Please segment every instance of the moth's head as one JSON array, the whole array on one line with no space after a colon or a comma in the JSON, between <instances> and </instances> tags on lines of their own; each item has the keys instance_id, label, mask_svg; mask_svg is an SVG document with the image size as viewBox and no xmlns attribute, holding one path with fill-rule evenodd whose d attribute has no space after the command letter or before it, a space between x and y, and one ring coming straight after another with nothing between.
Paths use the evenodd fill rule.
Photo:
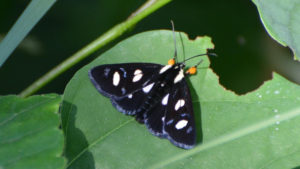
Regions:
<instances>
[{"instance_id":1,"label":"moth's head","mask_svg":"<svg viewBox=\"0 0 300 169\"><path fill-rule=\"evenodd\" d=\"M173 58L168 61L168 65L176 67L174 68L177 69L183 69L185 67L185 63L184 62L178 63L177 64L174 58Z\"/></svg>"},{"instance_id":2,"label":"moth's head","mask_svg":"<svg viewBox=\"0 0 300 169\"><path fill-rule=\"evenodd\" d=\"M183 69L185 68L185 64L184 62L178 63L176 63L174 58L173 58L168 61L168 65L175 66L176 64L176 67L180 68L178 69ZM186 74L193 75L197 73L197 69L196 66L194 66L189 68L188 68L186 72L184 73Z\"/></svg>"}]
</instances>

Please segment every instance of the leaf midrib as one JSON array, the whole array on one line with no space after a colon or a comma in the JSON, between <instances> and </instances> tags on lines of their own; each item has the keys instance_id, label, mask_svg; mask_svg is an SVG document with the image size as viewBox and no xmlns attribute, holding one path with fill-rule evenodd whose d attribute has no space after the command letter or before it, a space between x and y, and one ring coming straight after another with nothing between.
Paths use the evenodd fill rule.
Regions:
<instances>
[{"instance_id":1,"label":"leaf midrib","mask_svg":"<svg viewBox=\"0 0 300 169\"><path fill-rule=\"evenodd\" d=\"M222 102L226 103L224 102L233 103L245 103L250 104L257 103L258 101L254 99L252 100L248 99L250 100L240 101L242 100L231 99L233 100L193 100L193 103L215 103L213 104L218 103L224 103ZM284 99L293 100L293 98L279 97L281 98L276 98L262 99L259 101L271 101Z\"/></svg>"},{"instance_id":2,"label":"leaf midrib","mask_svg":"<svg viewBox=\"0 0 300 169\"><path fill-rule=\"evenodd\" d=\"M281 116L277 118L272 118L266 119L244 128L242 128L234 132L227 134L221 136L208 142L198 146L193 149L172 157L163 161L157 163L147 168L152 169L163 168L163 167L179 161L193 155L210 148L216 147L222 144L224 144L234 140L250 134L260 130L268 127L276 123L277 122L281 122L292 118L300 115L300 107L299 107L292 110L287 112L288 113L281 114Z\"/></svg>"}]
</instances>

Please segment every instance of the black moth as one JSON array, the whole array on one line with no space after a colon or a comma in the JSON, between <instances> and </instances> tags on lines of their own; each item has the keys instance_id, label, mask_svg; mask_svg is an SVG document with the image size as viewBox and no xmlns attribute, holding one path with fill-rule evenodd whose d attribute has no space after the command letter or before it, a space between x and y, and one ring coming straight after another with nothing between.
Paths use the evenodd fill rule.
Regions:
<instances>
[{"instance_id":1,"label":"black moth","mask_svg":"<svg viewBox=\"0 0 300 169\"><path fill-rule=\"evenodd\" d=\"M185 71L185 62L175 63L176 53L176 40L175 42L175 55L173 59L169 60L168 65L163 65L151 63L136 63L110 64L102 65L92 68L89 72L89 77L98 91L105 96L111 99L112 105L119 111L127 115L133 115L139 123L143 123L147 126L150 132L154 135L162 138L166 138L175 145L181 148L188 149L193 148L196 143L196 132L191 95L186 81L185 76L196 73L196 66L200 64L200 62L195 66Z\"/></svg>"}]
</instances>

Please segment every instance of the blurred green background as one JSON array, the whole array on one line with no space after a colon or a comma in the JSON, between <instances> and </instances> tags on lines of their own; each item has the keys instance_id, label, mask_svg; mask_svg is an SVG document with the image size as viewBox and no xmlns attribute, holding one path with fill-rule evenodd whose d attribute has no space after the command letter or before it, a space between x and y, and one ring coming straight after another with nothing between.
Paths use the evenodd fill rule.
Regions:
<instances>
[{"instance_id":1,"label":"blurred green background","mask_svg":"<svg viewBox=\"0 0 300 169\"><path fill-rule=\"evenodd\" d=\"M257 88L266 80L271 79L273 69L292 81L300 83L300 80L297 75L299 63L293 61L292 52L287 48L282 47L269 36L261 23L257 9L251 1L237 0L220 1L216 0L205 1L193 0L186 1L180 0L174 0L140 22L130 31L107 46L101 49L45 86L37 93L63 93L65 86L77 70L123 39L141 32L158 29L171 29L170 19L174 21L176 30L186 32L192 40L197 36L211 36L216 49L212 51L219 55L215 58L211 58L211 69L219 76L220 82L224 87L239 94L244 94ZM146 1L138 0L112 0L108 1L94 0L64 0L57 2L34 28L13 53L0 69L0 95L17 94L52 68L115 25L123 21L140 6ZM2 39L12 26L30 1L21 0L1 0L0 5L0 38Z\"/></svg>"}]
</instances>

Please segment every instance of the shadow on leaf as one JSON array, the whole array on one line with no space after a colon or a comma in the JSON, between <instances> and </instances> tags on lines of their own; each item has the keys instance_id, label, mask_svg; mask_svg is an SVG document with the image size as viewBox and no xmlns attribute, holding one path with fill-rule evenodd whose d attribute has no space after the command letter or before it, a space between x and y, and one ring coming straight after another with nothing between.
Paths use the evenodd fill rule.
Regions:
<instances>
[{"instance_id":1,"label":"shadow on leaf","mask_svg":"<svg viewBox=\"0 0 300 169\"><path fill-rule=\"evenodd\" d=\"M89 144L85 136L81 130L77 128L76 129L75 122L76 118L77 108L75 105L70 103L66 101L64 101L62 105L61 113L62 115L62 127L64 132L65 138L65 149L64 154L68 160L67 168L70 169L95 169L95 163L94 158L92 154L89 150ZM68 139L68 138L72 138L73 139Z\"/></svg>"},{"instance_id":2,"label":"shadow on leaf","mask_svg":"<svg viewBox=\"0 0 300 169\"><path fill-rule=\"evenodd\" d=\"M186 78L187 82L188 83L191 95L193 104L194 114L196 129L197 137L196 141L197 145L201 144L203 140L202 124L201 115L201 103L199 102L195 102L196 99L197 101L199 97L198 96L192 84L191 83L189 78Z\"/></svg>"}]
</instances>

